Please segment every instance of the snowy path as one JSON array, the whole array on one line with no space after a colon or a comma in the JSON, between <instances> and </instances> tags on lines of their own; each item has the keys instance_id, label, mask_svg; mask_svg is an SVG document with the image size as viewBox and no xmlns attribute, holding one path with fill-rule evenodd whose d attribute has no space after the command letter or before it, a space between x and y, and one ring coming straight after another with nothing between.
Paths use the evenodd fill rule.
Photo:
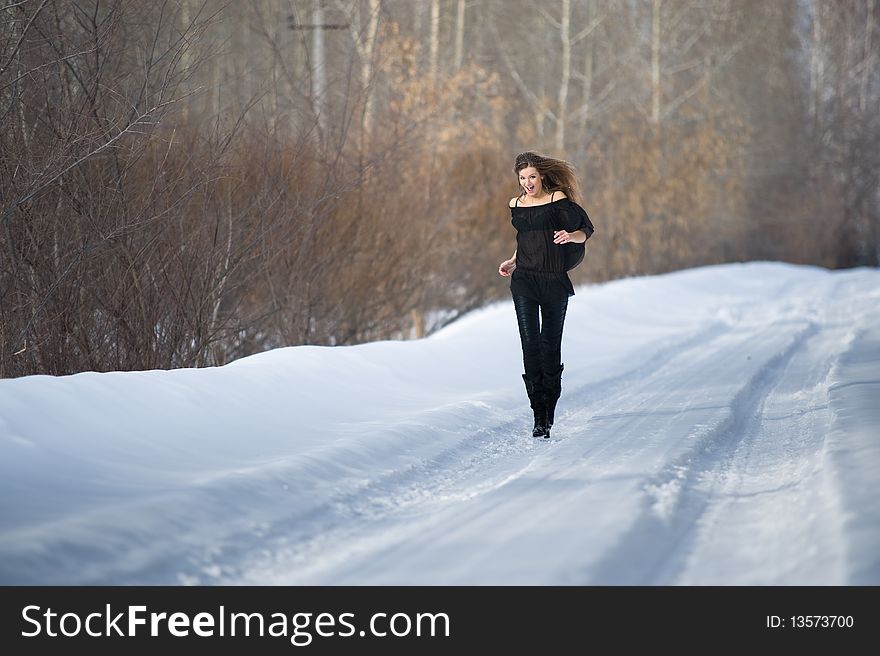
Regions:
<instances>
[{"instance_id":1,"label":"snowy path","mask_svg":"<svg viewBox=\"0 0 880 656\"><path fill-rule=\"evenodd\" d=\"M265 353L216 370L45 377L0 382L0 583L505 584L879 584L880 569L880 271L828 272L808 267L755 263L706 268L579 289L570 306L563 349L566 368L556 424L550 442L532 439L512 309L502 304L477 313L425 340L332 349L309 347ZM95 411L109 404L119 410L100 421ZM28 414L37 405L47 420Z\"/></svg>"}]
</instances>

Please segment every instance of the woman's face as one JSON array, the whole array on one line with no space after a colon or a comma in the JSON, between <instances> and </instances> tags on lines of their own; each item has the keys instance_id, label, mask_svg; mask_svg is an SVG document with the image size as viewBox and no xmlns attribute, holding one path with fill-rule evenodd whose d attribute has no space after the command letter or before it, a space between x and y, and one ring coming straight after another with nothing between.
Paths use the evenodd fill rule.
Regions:
<instances>
[{"instance_id":1,"label":"woman's face","mask_svg":"<svg viewBox=\"0 0 880 656\"><path fill-rule=\"evenodd\" d=\"M542 189L541 177L536 168L531 166L519 170L519 182L521 186L525 191L527 195L533 197L540 196Z\"/></svg>"}]
</instances>

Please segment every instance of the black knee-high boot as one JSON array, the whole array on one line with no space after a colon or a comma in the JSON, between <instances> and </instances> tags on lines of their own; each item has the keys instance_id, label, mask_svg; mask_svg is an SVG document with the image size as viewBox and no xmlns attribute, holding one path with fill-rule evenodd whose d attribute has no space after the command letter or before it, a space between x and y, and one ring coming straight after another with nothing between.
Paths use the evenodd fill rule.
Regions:
<instances>
[{"instance_id":1,"label":"black knee-high boot","mask_svg":"<svg viewBox=\"0 0 880 656\"><path fill-rule=\"evenodd\" d=\"M534 413L534 420L533 437L547 437L548 430L546 424L547 417L545 392L543 384L543 377L540 371L534 375L522 374L525 385L530 402L531 407Z\"/></svg>"},{"instance_id":2,"label":"black knee-high boot","mask_svg":"<svg viewBox=\"0 0 880 656\"><path fill-rule=\"evenodd\" d=\"M560 364L558 371L551 374L544 374L542 379L545 395L545 401L546 415L545 419L546 437L549 437L549 431L553 424L556 405L561 395L561 380L564 364Z\"/></svg>"}]
</instances>

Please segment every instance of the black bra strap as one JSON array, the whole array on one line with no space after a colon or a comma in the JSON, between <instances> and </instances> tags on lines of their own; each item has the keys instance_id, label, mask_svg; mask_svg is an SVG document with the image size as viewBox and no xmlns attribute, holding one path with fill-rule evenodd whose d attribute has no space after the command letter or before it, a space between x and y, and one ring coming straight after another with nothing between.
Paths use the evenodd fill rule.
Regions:
<instances>
[{"instance_id":1,"label":"black bra strap","mask_svg":"<svg viewBox=\"0 0 880 656\"><path fill-rule=\"evenodd\" d=\"M554 190L551 194L551 201L549 202L553 202L553 196L555 193L555 192Z\"/></svg>"}]
</instances>

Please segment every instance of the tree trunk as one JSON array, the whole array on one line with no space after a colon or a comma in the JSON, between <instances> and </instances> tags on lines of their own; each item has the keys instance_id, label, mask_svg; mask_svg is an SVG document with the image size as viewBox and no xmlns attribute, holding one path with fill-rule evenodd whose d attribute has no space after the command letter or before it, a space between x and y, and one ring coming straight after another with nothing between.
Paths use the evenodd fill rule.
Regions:
<instances>
[{"instance_id":1,"label":"tree trunk","mask_svg":"<svg viewBox=\"0 0 880 656\"><path fill-rule=\"evenodd\" d=\"M652 53L651 68L652 90L652 98L651 121L656 124L659 123L661 99L660 74L660 12L662 0L653 0L652 9Z\"/></svg>"},{"instance_id":2,"label":"tree trunk","mask_svg":"<svg viewBox=\"0 0 880 656\"><path fill-rule=\"evenodd\" d=\"M439 25L440 21L439 14L439 0L432 0L431 8L430 41L430 74L435 80L438 74L439 42Z\"/></svg>"},{"instance_id":3,"label":"tree trunk","mask_svg":"<svg viewBox=\"0 0 880 656\"><path fill-rule=\"evenodd\" d=\"M312 93L313 105L316 113L321 135L326 135L327 121L325 95L327 87L324 42L324 31L321 27L324 22L324 13L323 0L313 0L313 17L312 22L315 27L312 33L313 64L312 69Z\"/></svg>"},{"instance_id":4,"label":"tree trunk","mask_svg":"<svg viewBox=\"0 0 880 656\"><path fill-rule=\"evenodd\" d=\"M465 10L466 0L458 0L457 4L456 23L455 42L454 67L456 71L461 68L463 60L463 46L465 26Z\"/></svg>"},{"instance_id":5,"label":"tree trunk","mask_svg":"<svg viewBox=\"0 0 880 656\"><path fill-rule=\"evenodd\" d=\"M381 0L369 0L370 16L368 20L367 35L362 44L358 44L361 58L362 93L364 94L364 111L362 125L362 133L367 136L371 132L373 123L374 105L371 85L376 39L379 21L380 4Z\"/></svg>"},{"instance_id":6,"label":"tree trunk","mask_svg":"<svg viewBox=\"0 0 880 656\"><path fill-rule=\"evenodd\" d=\"M865 114L867 107L867 94L868 84L873 70L874 54L871 50L872 44L872 35L874 27L874 10L875 0L868 0L864 45L863 49L864 63L861 80L859 99L859 107L860 113Z\"/></svg>"},{"instance_id":7,"label":"tree trunk","mask_svg":"<svg viewBox=\"0 0 880 656\"><path fill-rule=\"evenodd\" d=\"M561 46L561 65L557 103L557 116L555 145L557 152L562 153L564 146L565 134L567 98L571 73L571 43L570 24L571 4L570 0L561 0L560 38Z\"/></svg>"},{"instance_id":8,"label":"tree trunk","mask_svg":"<svg viewBox=\"0 0 880 656\"><path fill-rule=\"evenodd\" d=\"M812 0L812 37L810 66L811 80L809 107L809 114L813 122L814 129L818 132L820 115L819 101L821 96L821 90L824 84L824 69L822 53L822 28L820 15L821 7L821 0Z\"/></svg>"},{"instance_id":9,"label":"tree trunk","mask_svg":"<svg viewBox=\"0 0 880 656\"><path fill-rule=\"evenodd\" d=\"M594 39L590 38L584 49L583 87L582 100L582 109L578 128L581 139L585 139L586 126L590 118L590 106L592 98L593 73L594 63L594 54L595 50ZM595 13L596 9L595 0L588 0L587 9L587 17L588 23L592 24L595 18Z\"/></svg>"}]
</instances>

